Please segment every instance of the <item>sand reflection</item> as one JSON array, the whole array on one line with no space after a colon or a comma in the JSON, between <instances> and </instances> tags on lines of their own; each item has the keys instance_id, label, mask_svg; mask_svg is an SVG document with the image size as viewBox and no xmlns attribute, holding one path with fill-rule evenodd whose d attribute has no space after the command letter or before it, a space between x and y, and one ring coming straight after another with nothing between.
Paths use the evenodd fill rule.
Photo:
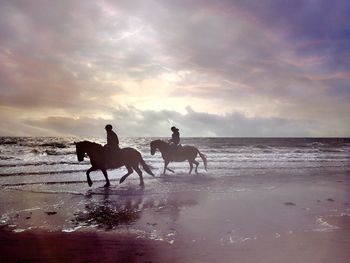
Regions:
<instances>
[{"instance_id":1,"label":"sand reflection","mask_svg":"<svg viewBox=\"0 0 350 263\"><path fill-rule=\"evenodd\" d=\"M157 194L149 192L143 188L139 187L131 187L133 188L105 189L96 189L87 193L84 201L85 209L74 214L75 218L72 221L75 227L92 227L108 231L124 227L135 225L139 227L143 224L154 227L162 222L153 222L152 217L162 215L163 220L165 218L171 222L175 222L179 218L180 214L181 208L187 206L193 206L199 204L199 193L195 192L185 192L180 195L176 193ZM146 218L142 218L143 214L147 214ZM158 217L157 221L162 221Z\"/></svg>"}]
</instances>

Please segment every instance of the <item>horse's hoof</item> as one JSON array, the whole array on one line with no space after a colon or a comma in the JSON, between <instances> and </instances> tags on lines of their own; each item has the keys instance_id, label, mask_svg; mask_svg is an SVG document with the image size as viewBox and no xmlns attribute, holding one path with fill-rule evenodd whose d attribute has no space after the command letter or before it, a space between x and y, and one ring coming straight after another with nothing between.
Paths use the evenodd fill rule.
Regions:
<instances>
[{"instance_id":1,"label":"horse's hoof","mask_svg":"<svg viewBox=\"0 0 350 263\"><path fill-rule=\"evenodd\" d=\"M119 182L119 184L120 184L124 182L126 178L124 178L122 177Z\"/></svg>"},{"instance_id":2,"label":"horse's hoof","mask_svg":"<svg viewBox=\"0 0 350 263\"><path fill-rule=\"evenodd\" d=\"M142 182L141 184L140 182L140 186L143 187L146 185Z\"/></svg>"},{"instance_id":3,"label":"horse's hoof","mask_svg":"<svg viewBox=\"0 0 350 263\"><path fill-rule=\"evenodd\" d=\"M92 181L88 181L89 188L90 187L93 185Z\"/></svg>"},{"instance_id":4,"label":"horse's hoof","mask_svg":"<svg viewBox=\"0 0 350 263\"><path fill-rule=\"evenodd\" d=\"M110 185L110 183L107 183L103 186L106 188L108 188Z\"/></svg>"}]
</instances>

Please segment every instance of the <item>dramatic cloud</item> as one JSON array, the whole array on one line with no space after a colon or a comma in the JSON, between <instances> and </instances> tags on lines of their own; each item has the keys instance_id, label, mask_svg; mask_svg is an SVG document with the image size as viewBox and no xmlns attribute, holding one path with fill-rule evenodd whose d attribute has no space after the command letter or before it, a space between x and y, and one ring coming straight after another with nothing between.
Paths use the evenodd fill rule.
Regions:
<instances>
[{"instance_id":1,"label":"dramatic cloud","mask_svg":"<svg viewBox=\"0 0 350 263\"><path fill-rule=\"evenodd\" d=\"M169 126L175 125L181 128L181 133L191 137L196 137L200 136L209 137L221 136L225 137L234 136L242 137L247 136L253 137L254 136L283 136L287 137L300 136L309 136L312 134L318 134L318 130L321 129L333 134L338 134L336 129L329 127L322 127L322 123L317 121L309 122L302 122L294 120L287 120L279 118L269 118L247 117L239 113L235 113L220 115L198 112L194 111L191 107L187 107L187 112L183 114L173 111L161 110L163 111L154 111L150 110L144 111L131 107L113 110L112 120L115 128L121 136L138 136L161 137L169 135ZM55 131L60 135L104 137L105 134L102 128L109 120L98 118L81 118L57 117L47 117L39 119L27 119L23 122L29 126L39 128L48 132Z\"/></svg>"},{"instance_id":2,"label":"dramatic cloud","mask_svg":"<svg viewBox=\"0 0 350 263\"><path fill-rule=\"evenodd\" d=\"M1 135L63 135L104 136L103 128L106 123L115 124L122 136L167 136L172 121L180 127L183 136L350 136L350 108L348 104L350 97L350 19L350 2L343 0L331 1L252 1L229 0L215 1L150 1L39 1L1 0L0 5L0 101Z\"/></svg>"}]
</instances>

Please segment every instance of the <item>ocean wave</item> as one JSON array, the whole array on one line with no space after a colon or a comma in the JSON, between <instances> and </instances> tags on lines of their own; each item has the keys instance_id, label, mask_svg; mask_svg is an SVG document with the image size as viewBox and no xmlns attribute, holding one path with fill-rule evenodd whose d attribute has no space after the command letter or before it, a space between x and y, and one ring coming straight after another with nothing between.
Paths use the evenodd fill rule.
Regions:
<instances>
[{"instance_id":1,"label":"ocean wave","mask_svg":"<svg viewBox=\"0 0 350 263\"><path fill-rule=\"evenodd\" d=\"M46 147L62 148L69 148L70 146L63 143L55 142L51 142L53 143L46 143L40 144L37 146Z\"/></svg>"},{"instance_id":2,"label":"ocean wave","mask_svg":"<svg viewBox=\"0 0 350 263\"><path fill-rule=\"evenodd\" d=\"M227 170L236 169L284 169L290 169L294 166L300 169L307 167L317 168L322 167L335 167L346 168L350 166L350 139L334 138L298 138L187 138L183 138L183 144L196 145L203 153L207 155L209 167L215 174L215 170L222 171L221 167ZM0 137L0 166L2 170L0 176L14 176L47 174L70 173L85 171L77 165L88 165L90 159L86 159L83 163L78 163L75 156L76 152L73 144L74 138L44 138L30 137L24 138ZM162 170L163 161L159 152L154 156L150 156L148 144L151 138L122 138L123 146L130 146L140 149L145 162ZM172 163L171 166L182 169L188 169L188 162ZM101 140L89 138L94 141L104 142ZM78 138L74 140L82 140L87 138Z\"/></svg>"},{"instance_id":3,"label":"ocean wave","mask_svg":"<svg viewBox=\"0 0 350 263\"><path fill-rule=\"evenodd\" d=\"M21 172L15 173L17 172L11 173L0 173L0 177L11 176L22 176L39 175L51 175L60 174L69 173L82 172L86 172L87 169L78 169L76 170L70 170L54 171L36 172Z\"/></svg>"},{"instance_id":4,"label":"ocean wave","mask_svg":"<svg viewBox=\"0 0 350 263\"><path fill-rule=\"evenodd\" d=\"M332 225L326 221L323 217L318 217L316 220L316 222L319 227L312 230L312 231L317 232L331 232L335 230L339 229L339 227L334 225Z\"/></svg>"},{"instance_id":5,"label":"ocean wave","mask_svg":"<svg viewBox=\"0 0 350 263\"><path fill-rule=\"evenodd\" d=\"M27 191L33 192L34 191L38 192L39 191L43 193L70 193L71 191L69 192L65 191L43 190L37 190L21 188L24 186L53 185L79 184L87 184L87 180L72 180L70 181L59 181L37 182L28 182L14 183L2 184L1 187L11 188L11 189ZM92 190L91 189L86 192L87 195L97 194L95 195L105 194L105 189L107 188L102 187L100 188L101 192L98 192L99 188L96 188ZM114 193L110 189L109 194L112 195L122 195L124 190L128 195L131 195L130 190L131 189L128 188L124 189L118 189L117 193L112 194ZM105 182L105 180L103 179L94 179L94 183L98 183ZM115 179L111 178L109 182L119 182L119 178ZM135 177L133 178L128 178L128 180L137 180L139 179ZM22 187L20 188L12 188L14 187ZM136 194L140 196L140 193Z\"/></svg>"},{"instance_id":6,"label":"ocean wave","mask_svg":"<svg viewBox=\"0 0 350 263\"><path fill-rule=\"evenodd\" d=\"M340 153L349 152L349 149L333 148L328 148L322 149L323 148L319 149L320 152L331 153Z\"/></svg>"},{"instance_id":7,"label":"ocean wave","mask_svg":"<svg viewBox=\"0 0 350 263\"><path fill-rule=\"evenodd\" d=\"M68 164L73 165L85 165L90 164L87 162L81 163L65 161L61 161L57 162L34 162L32 163L28 162L24 163L8 164L0 164L0 167L14 167L31 166L41 166L45 165L49 166L54 165L58 165L62 164L64 165Z\"/></svg>"},{"instance_id":8,"label":"ocean wave","mask_svg":"<svg viewBox=\"0 0 350 263\"><path fill-rule=\"evenodd\" d=\"M317 147L327 145L327 144L320 142L313 142L305 144L308 146Z\"/></svg>"},{"instance_id":9,"label":"ocean wave","mask_svg":"<svg viewBox=\"0 0 350 263\"><path fill-rule=\"evenodd\" d=\"M46 149L45 152L47 155L73 155L77 153L74 151L62 151L52 150Z\"/></svg>"},{"instance_id":10,"label":"ocean wave","mask_svg":"<svg viewBox=\"0 0 350 263\"><path fill-rule=\"evenodd\" d=\"M31 150L30 149L30 153L38 155L75 155L76 153L76 151L74 150L67 150L67 147L66 150L48 149L44 149L44 150L39 148L35 148Z\"/></svg>"},{"instance_id":11,"label":"ocean wave","mask_svg":"<svg viewBox=\"0 0 350 263\"><path fill-rule=\"evenodd\" d=\"M42 152L40 150L36 149L32 149L30 152L34 154L42 154Z\"/></svg>"},{"instance_id":12,"label":"ocean wave","mask_svg":"<svg viewBox=\"0 0 350 263\"><path fill-rule=\"evenodd\" d=\"M293 153L308 154L316 154L320 153L320 150L318 149L312 148L310 149L297 149L292 151Z\"/></svg>"},{"instance_id":13,"label":"ocean wave","mask_svg":"<svg viewBox=\"0 0 350 263\"><path fill-rule=\"evenodd\" d=\"M4 141L0 141L0 145L12 145L17 144L17 141L15 140L2 140Z\"/></svg>"},{"instance_id":14,"label":"ocean wave","mask_svg":"<svg viewBox=\"0 0 350 263\"><path fill-rule=\"evenodd\" d=\"M81 195L85 196L86 194L81 192L75 191L64 191L46 190L33 190L18 188L12 188L10 189L20 191L33 193L48 194L64 194L77 195ZM86 180L85 182L81 181L77 182L52 182L52 184L50 185L57 184L71 184L82 183L86 183ZM44 184L46 183L42 183L40 184Z\"/></svg>"},{"instance_id":15,"label":"ocean wave","mask_svg":"<svg viewBox=\"0 0 350 263\"><path fill-rule=\"evenodd\" d=\"M65 184L73 184L82 183L86 183L86 179L85 181L81 180L76 180L74 181L61 181L37 182L32 182L20 183L4 184L0 186L5 187L11 187L24 186L41 185L48 185ZM100 180L98 180L93 181L96 182ZM102 181L101 179L100 181Z\"/></svg>"},{"instance_id":16,"label":"ocean wave","mask_svg":"<svg viewBox=\"0 0 350 263\"><path fill-rule=\"evenodd\" d=\"M10 156L0 156L0 160L12 160L17 158ZM0 166L1 168L1 164Z\"/></svg>"},{"instance_id":17,"label":"ocean wave","mask_svg":"<svg viewBox=\"0 0 350 263\"><path fill-rule=\"evenodd\" d=\"M257 144L259 145L252 145L252 148L264 149L271 148L270 146L261 144Z\"/></svg>"}]
</instances>

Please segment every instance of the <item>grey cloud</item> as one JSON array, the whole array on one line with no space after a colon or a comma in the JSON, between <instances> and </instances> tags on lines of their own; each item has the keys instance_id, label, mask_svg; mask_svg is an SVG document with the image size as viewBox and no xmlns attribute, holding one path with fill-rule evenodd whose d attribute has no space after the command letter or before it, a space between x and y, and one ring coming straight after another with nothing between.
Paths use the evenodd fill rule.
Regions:
<instances>
[{"instance_id":1,"label":"grey cloud","mask_svg":"<svg viewBox=\"0 0 350 263\"><path fill-rule=\"evenodd\" d=\"M282 106L275 109L277 118L271 119L264 118L264 113L252 119L238 113L219 115L190 111L185 115L170 111L143 111L133 108L120 108L113 113L114 121L126 124L123 134L152 136L153 134L166 135L163 131L168 129L168 118L184 125L183 130L190 135L244 136L332 134L326 123L339 124L339 134L350 134L340 121L349 120L344 116L350 114L345 98L349 94L345 80L320 81L311 77L349 70L349 36L348 1L323 2L305 1L134 1L1 1L0 16L0 73L1 105L19 109L55 109L78 114L102 110L107 112L109 97L128 92L121 83L96 83L95 78L110 74L138 81L158 76L167 70L154 65L160 64L175 71L183 70L192 72L178 83L184 88L175 92L169 89L169 95L200 98L204 103L213 99L220 100L220 103L231 104L238 100L245 101L247 110L254 103L266 101L264 107L269 107L272 101L277 100ZM27 120L27 124L66 134L77 133L81 126L96 128L89 130L96 132L104 125L105 119L48 117L40 120ZM134 35L127 37L124 32L135 32L141 29L145 36ZM318 63L308 65L307 58L321 58ZM229 82L240 82L241 86L230 85ZM316 120L322 116L327 116L327 121ZM208 119L212 126L206 124L204 119ZM310 124L314 118L315 127Z\"/></svg>"},{"instance_id":2,"label":"grey cloud","mask_svg":"<svg viewBox=\"0 0 350 263\"><path fill-rule=\"evenodd\" d=\"M99 118L78 118L80 119L51 117L36 120L27 118L26 123L38 128L54 131L63 134L100 137L104 135L103 127L108 123L112 124L120 136L147 136L151 137L164 136L169 136L170 132L169 130L170 126L175 125L180 129L182 136L188 137L209 136L274 136L278 137L289 136L305 136L313 134L316 129L320 128L324 124L313 121L307 121L290 120L279 118L249 118L240 113L235 112L224 115L218 115L194 111L192 108L188 107L186 115L173 111L142 111L132 107L127 108L120 108L114 111L112 120L107 120Z\"/></svg>"},{"instance_id":3,"label":"grey cloud","mask_svg":"<svg viewBox=\"0 0 350 263\"><path fill-rule=\"evenodd\" d=\"M66 136L68 135L73 136L95 136L101 134L100 130L103 130L106 120L101 119L97 118L89 118L87 117L76 119L68 117L58 117L52 116L54 117L49 117L42 119L27 119L23 122L34 127L39 127L48 131L49 135L52 131L53 132Z\"/></svg>"},{"instance_id":4,"label":"grey cloud","mask_svg":"<svg viewBox=\"0 0 350 263\"><path fill-rule=\"evenodd\" d=\"M115 16L111 19L104 12L102 7L97 2L89 1L67 1L43 2L39 3L18 1L2 1L0 11L0 41L2 57L0 64L0 88L2 92L1 104L13 107L36 108L48 106L54 108L68 109L89 103L92 108L90 97L100 97L102 101L116 94L126 92L120 85L104 83L96 83L93 78L104 73L122 74L134 76L139 75L144 71L148 74L153 73L144 66L150 64L146 50L129 46L129 43L121 41L116 45L104 40L109 37L116 36L129 28L127 15ZM87 65L91 65L90 69Z\"/></svg>"}]
</instances>

